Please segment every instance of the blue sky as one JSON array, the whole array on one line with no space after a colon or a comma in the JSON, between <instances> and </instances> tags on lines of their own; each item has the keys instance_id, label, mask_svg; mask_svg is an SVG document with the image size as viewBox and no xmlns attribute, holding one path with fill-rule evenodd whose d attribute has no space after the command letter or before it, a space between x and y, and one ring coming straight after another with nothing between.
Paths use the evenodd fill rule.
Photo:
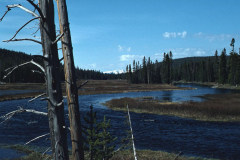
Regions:
<instances>
[{"instance_id":1,"label":"blue sky","mask_svg":"<svg viewBox=\"0 0 240 160\"><path fill-rule=\"evenodd\" d=\"M234 37L236 41L235 45L237 49L240 47L240 12L239 8L240 4L240 0L90 0L79 0L75 1L71 0L67 0L72 38L74 51L75 65L81 68L99 70L104 72L109 71L119 71L124 70L127 64L132 63L133 59L141 61L143 56L150 57L154 62L156 59L161 62L164 52L173 51L173 58L177 58L195 56L208 56L213 55L216 49L220 52L225 47L230 53L230 40ZM0 41L9 39L24 22L32 17L19 9L13 9L0 24ZM19 51L23 51L30 54L41 54L41 46L30 42L18 42L6 43L0 42L0 47ZM5 6L11 2L11 4L19 3L31 9L25 0L0 0L0 14L2 15L5 10ZM30 25L23 31L20 32L17 38L31 37L37 26L37 21ZM56 27L58 28L57 16L56 18ZM39 38L39 34L36 34L36 38Z\"/></svg>"}]
</instances>

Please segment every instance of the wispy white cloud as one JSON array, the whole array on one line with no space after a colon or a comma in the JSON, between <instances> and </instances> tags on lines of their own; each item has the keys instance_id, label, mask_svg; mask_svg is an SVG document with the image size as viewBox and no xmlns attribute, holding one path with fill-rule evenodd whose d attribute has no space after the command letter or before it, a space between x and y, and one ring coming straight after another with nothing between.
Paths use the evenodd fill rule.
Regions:
<instances>
[{"instance_id":1,"label":"wispy white cloud","mask_svg":"<svg viewBox=\"0 0 240 160\"><path fill-rule=\"evenodd\" d=\"M173 53L173 57L174 59L178 58L189 57L204 56L208 56L212 53L213 56L214 52L210 50L199 48L168 48L170 49L161 50L153 55L152 58L153 59L155 59L162 60L164 52L167 53L171 51Z\"/></svg>"},{"instance_id":2,"label":"wispy white cloud","mask_svg":"<svg viewBox=\"0 0 240 160\"><path fill-rule=\"evenodd\" d=\"M173 53L173 57L176 58L188 57L197 56L207 56L209 52L209 51L206 50L201 48L174 48L176 49L171 49L172 53Z\"/></svg>"},{"instance_id":3,"label":"wispy white cloud","mask_svg":"<svg viewBox=\"0 0 240 160\"><path fill-rule=\"evenodd\" d=\"M163 35L164 38L178 38L176 37L185 38L187 35L187 31L182 31L184 32L164 32Z\"/></svg>"},{"instance_id":4,"label":"wispy white cloud","mask_svg":"<svg viewBox=\"0 0 240 160\"><path fill-rule=\"evenodd\" d=\"M181 38L185 38L187 36L187 32L185 31L181 32L183 33L178 33L179 36L181 36Z\"/></svg>"},{"instance_id":5,"label":"wispy white cloud","mask_svg":"<svg viewBox=\"0 0 240 160\"><path fill-rule=\"evenodd\" d=\"M118 51L121 52L131 52L131 47L127 47L120 45L118 45Z\"/></svg>"},{"instance_id":6,"label":"wispy white cloud","mask_svg":"<svg viewBox=\"0 0 240 160\"><path fill-rule=\"evenodd\" d=\"M132 55L126 54L128 55L121 55L120 57L120 61L129 61L142 59L144 56L142 55Z\"/></svg>"},{"instance_id":7,"label":"wispy white cloud","mask_svg":"<svg viewBox=\"0 0 240 160\"><path fill-rule=\"evenodd\" d=\"M118 45L118 51L121 52L123 51L123 47L120 45Z\"/></svg>"},{"instance_id":8,"label":"wispy white cloud","mask_svg":"<svg viewBox=\"0 0 240 160\"><path fill-rule=\"evenodd\" d=\"M234 37L234 35L228 34L208 34L200 32L196 33L193 35L198 38L202 38L208 40L210 42L217 41L221 40L219 41L229 40Z\"/></svg>"}]
</instances>

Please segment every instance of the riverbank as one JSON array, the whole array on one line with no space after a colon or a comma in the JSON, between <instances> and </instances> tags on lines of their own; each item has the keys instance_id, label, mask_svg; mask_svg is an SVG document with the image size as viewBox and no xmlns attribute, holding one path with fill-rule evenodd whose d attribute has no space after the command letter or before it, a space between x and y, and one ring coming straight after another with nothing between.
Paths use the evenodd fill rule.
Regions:
<instances>
[{"instance_id":1,"label":"riverbank","mask_svg":"<svg viewBox=\"0 0 240 160\"><path fill-rule=\"evenodd\" d=\"M236 121L240 121L240 94L219 94L215 95L206 95L201 97L207 100L203 102L185 102L179 103L159 101L154 99L153 97L133 98L129 98L113 99L103 104L114 110L126 111L126 106L128 103L130 111L138 113L146 113L163 115L176 116L184 118L189 118L202 121L218 121L225 122Z\"/></svg>"},{"instance_id":2,"label":"riverbank","mask_svg":"<svg viewBox=\"0 0 240 160\"><path fill-rule=\"evenodd\" d=\"M213 82L194 82L180 81L176 81L172 83L175 84L197 84L207 86L214 88L225 89L240 90L240 85L223 84L221 84Z\"/></svg>"},{"instance_id":3,"label":"riverbank","mask_svg":"<svg viewBox=\"0 0 240 160\"><path fill-rule=\"evenodd\" d=\"M137 153L137 157L138 159L151 160L171 160L175 159L182 160L218 160L216 159L210 159L206 158L196 157L185 156L184 153L181 152L177 154L175 153L170 153L162 151L141 150L137 150L136 153ZM8 146L7 148L11 149L18 152L25 154L26 155L18 158L14 158L14 160L30 160L35 159L40 160L51 159L51 156L49 155L43 154L39 152L33 150L32 148L24 146L18 145L14 145L16 146ZM110 160L130 160L134 159L132 150L125 150L121 151L117 151ZM85 158L88 159L88 154L87 155L86 153ZM70 160L72 160L71 154L70 156Z\"/></svg>"},{"instance_id":4,"label":"riverbank","mask_svg":"<svg viewBox=\"0 0 240 160\"><path fill-rule=\"evenodd\" d=\"M138 159L143 160L176 160L174 159L181 160L218 160L216 159L211 159L198 157L194 157L184 156L184 153L179 152L181 153L178 154L174 153L170 153L161 151L141 150L137 150L136 152L137 156ZM132 151L127 150L125 151L121 151L116 153L110 160L132 160L134 159Z\"/></svg>"},{"instance_id":5,"label":"riverbank","mask_svg":"<svg viewBox=\"0 0 240 160\"><path fill-rule=\"evenodd\" d=\"M130 84L125 80L89 80L78 92L79 95L83 95L104 94L110 94L117 93L132 92L153 91L160 91L173 90L186 89L190 89L188 88L181 88L173 85L163 84ZM39 84L35 83L31 84L32 83L25 83L27 84L22 83L18 84L14 84L4 84L0 85L0 90L12 90L14 93L14 90L44 90L45 88L45 84ZM31 92L27 93L21 94L16 94L0 96L0 101L12 100L26 98L32 98L42 93L40 92L36 92L32 93ZM63 83L62 86L63 95L65 95L65 86ZM79 87L85 81L78 81L77 83Z\"/></svg>"}]
</instances>

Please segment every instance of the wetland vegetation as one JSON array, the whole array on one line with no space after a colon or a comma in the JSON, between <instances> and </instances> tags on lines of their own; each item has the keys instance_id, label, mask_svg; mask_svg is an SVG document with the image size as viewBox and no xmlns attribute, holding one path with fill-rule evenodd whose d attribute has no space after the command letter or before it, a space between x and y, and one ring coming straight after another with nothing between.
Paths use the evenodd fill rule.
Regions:
<instances>
[{"instance_id":1,"label":"wetland vegetation","mask_svg":"<svg viewBox=\"0 0 240 160\"><path fill-rule=\"evenodd\" d=\"M193 101L185 102L166 102L157 100L152 97L132 98L126 98L128 97L117 99L113 99L105 103L105 105L112 109L117 110L121 110L126 111L126 105L128 104L131 111L139 113L147 113L164 115L179 116L177 117L196 119L194 120L211 121L240 121L240 94L218 94L216 95L205 95L201 97L207 100L200 102L191 102Z\"/></svg>"}]
</instances>

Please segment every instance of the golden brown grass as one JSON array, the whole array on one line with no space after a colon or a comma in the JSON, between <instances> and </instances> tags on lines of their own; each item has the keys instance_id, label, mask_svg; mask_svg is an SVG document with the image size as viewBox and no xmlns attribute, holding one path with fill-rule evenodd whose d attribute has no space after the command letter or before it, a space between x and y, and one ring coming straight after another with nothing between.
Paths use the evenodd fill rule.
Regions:
<instances>
[{"instance_id":1,"label":"golden brown grass","mask_svg":"<svg viewBox=\"0 0 240 160\"><path fill-rule=\"evenodd\" d=\"M137 158L141 160L174 160L177 156L177 160L217 160L215 159L211 159L195 157L190 157L182 155L177 155L179 154L165 152L161 151L141 150L137 150ZM42 155L42 153L33 150L33 148L32 148L20 145L14 145L12 146L8 146L4 148L10 148L15 150L26 154L25 156L18 158L13 159L15 160L42 160L51 159L51 155ZM134 160L133 154L132 150L122 150L124 151L120 151L116 152L110 160ZM85 159L89 159L88 154L85 150ZM70 153L69 158L71 160L73 159L71 155L71 152L68 153Z\"/></svg>"},{"instance_id":2,"label":"golden brown grass","mask_svg":"<svg viewBox=\"0 0 240 160\"><path fill-rule=\"evenodd\" d=\"M205 121L240 121L240 94L223 94L221 95L209 95L203 96L208 99L203 102L186 102L182 103L160 102L153 99L145 98L128 98L114 99L105 103L106 106L115 110L126 110L126 105L129 104L130 111L141 113L148 113L164 115L169 115L195 119Z\"/></svg>"},{"instance_id":3,"label":"golden brown grass","mask_svg":"<svg viewBox=\"0 0 240 160\"><path fill-rule=\"evenodd\" d=\"M79 93L80 95L93 94L100 94L113 93L132 92L148 91L165 90L170 90L183 89L187 89L185 88L181 88L176 86L165 84L130 84L125 80L90 80L80 91L79 89ZM80 84L84 81L79 81L78 84Z\"/></svg>"},{"instance_id":4,"label":"golden brown grass","mask_svg":"<svg viewBox=\"0 0 240 160\"><path fill-rule=\"evenodd\" d=\"M195 157L179 156L176 154L172 153L165 152L161 151L141 150L137 150L137 158L141 160L174 160L177 156L179 157L176 159L179 160L214 160L212 159L211 159ZM121 151L116 153L110 160L134 160L133 153L131 151L127 150L125 151Z\"/></svg>"},{"instance_id":5,"label":"golden brown grass","mask_svg":"<svg viewBox=\"0 0 240 160\"><path fill-rule=\"evenodd\" d=\"M130 92L148 91L159 90L170 90L183 89L187 89L185 88L180 88L172 85L162 84L149 84L151 85L143 84L128 84L126 80L91 80L79 90L78 94L81 95L85 95L100 94ZM3 90L45 90L45 84L35 83L13 83L9 84L4 84L0 85L0 91ZM27 93L25 94L24 94L0 96L0 101L9 100L19 99L26 98L30 98L40 93ZM64 83L62 83L62 87L63 95L65 95L65 87ZM77 82L78 86L84 82L85 81L79 81Z\"/></svg>"}]
</instances>

